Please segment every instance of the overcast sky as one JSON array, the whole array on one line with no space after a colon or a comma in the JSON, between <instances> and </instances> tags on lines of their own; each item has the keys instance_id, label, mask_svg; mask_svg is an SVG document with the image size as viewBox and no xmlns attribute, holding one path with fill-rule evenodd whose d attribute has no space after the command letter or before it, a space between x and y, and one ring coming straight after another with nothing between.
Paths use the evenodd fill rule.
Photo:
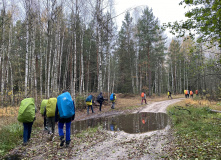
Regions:
<instances>
[{"instance_id":1,"label":"overcast sky","mask_svg":"<svg viewBox=\"0 0 221 160\"><path fill-rule=\"evenodd\" d=\"M158 18L161 24L169 22L173 22L177 20L179 21L183 19L185 19L184 13L188 10L183 8L185 7L184 6L180 6L179 3L182 0L115 0L115 10L117 15L123 12L128 9L143 5L143 6L147 6L152 9L154 16ZM121 23L124 19L124 15L126 14L123 14L117 17L118 28L119 27L121 26ZM172 35L167 32L166 33L171 39Z\"/></svg>"}]
</instances>

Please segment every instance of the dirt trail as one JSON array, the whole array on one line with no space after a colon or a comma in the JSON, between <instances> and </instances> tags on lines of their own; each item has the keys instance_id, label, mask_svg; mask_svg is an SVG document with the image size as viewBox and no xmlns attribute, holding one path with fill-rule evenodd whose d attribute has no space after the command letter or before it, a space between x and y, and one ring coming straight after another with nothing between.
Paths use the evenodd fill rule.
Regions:
<instances>
[{"instance_id":1,"label":"dirt trail","mask_svg":"<svg viewBox=\"0 0 221 160\"><path fill-rule=\"evenodd\" d=\"M176 103L182 100L184 100L184 98L179 98L181 99L173 99L164 101L156 102L153 103L148 105L143 109L138 112L152 112L156 113L160 112L162 113L166 113L166 108L170 105L174 103Z\"/></svg>"},{"instance_id":2,"label":"dirt trail","mask_svg":"<svg viewBox=\"0 0 221 160\"><path fill-rule=\"evenodd\" d=\"M103 160L124 159L149 159L147 160L163 159L166 157L166 153L164 151L165 146L168 144L169 130L170 126L168 126L164 129L140 134L129 134L122 131L115 132L107 131L109 136L106 136L104 141L97 143L90 148L88 148L79 154L73 159L99 159ZM135 112L156 112L154 113L161 112L166 113L166 108L171 104L179 102L184 99L174 99L158 102L154 102L148 105L140 110Z\"/></svg>"}]
</instances>

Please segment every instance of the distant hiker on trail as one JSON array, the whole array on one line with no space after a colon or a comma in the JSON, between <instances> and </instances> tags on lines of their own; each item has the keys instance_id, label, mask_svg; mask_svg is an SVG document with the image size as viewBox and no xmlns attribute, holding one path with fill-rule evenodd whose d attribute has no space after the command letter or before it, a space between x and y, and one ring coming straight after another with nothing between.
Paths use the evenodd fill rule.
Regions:
<instances>
[{"instance_id":1,"label":"distant hiker on trail","mask_svg":"<svg viewBox=\"0 0 221 160\"><path fill-rule=\"evenodd\" d=\"M195 93L198 97L198 90L195 90Z\"/></svg>"},{"instance_id":2,"label":"distant hiker on trail","mask_svg":"<svg viewBox=\"0 0 221 160\"><path fill-rule=\"evenodd\" d=\"M44 119L44 130L47 130L46 121L46 115L44 115L44 111L45 111L48 100L49 99L43 99L41 103L40 110L40 112L42 116Z\"/></svg>"},{"instance_id":3,"label":"distant hiker on trail","mask_svg":"<svg viewBox=\"0 0 221 160\"><path fill-rule=\"evenodd\" d=\"M142 99L141 104L142 106L143 102L144 100L146 105L147 104L146 101L146 93L144 92L142 92L141 95Z\"/></svg>"},{"instance_id":4,"label":"distant hiker on trail","mask_svg":"<svg viewBox=\"0 0 221 160\"><path fill-rule=\"evenodd\" d=\"M97 98L97 101L100 105L99 111L101 111L102 105L102 104L104 100L102 93L101 91Z\"/></svg>"},{"instance_id":5,"label":"distant hiker on trail","mask_svg":"<svg viewBox=\"0 0 221 160\"><path fill-rule=\"evenodd\" d=\"M191 89L190 94L191 98L193 98L193 91Z\"/></svg>"},{"instance_id":6,"label":"distant hiker on trail","mask_svg":"<svg viewBox=\"0 0 221 160\"><path fill-rule=\"evenodd\" d=\"M58 128L60 140L60 146L63 146L65 141L64 138L64 134L63 129L65 123L66 129L66 147L68 147L70 143L71 139L70 140L71 128L71 122L74 120L75 116L75 105L70 94L67 90L64 90L62 94L57 97L57 102L55 116L55 122L58 122Z\"/></svg>"},{"instance_id":7,"label":"distant hiker on trail","mask_svg":"<svg viewBox=\"0 0 221 160\"><path fill-rule=\"evenodd\" d=\"M89 114L89 108L91 108L92 112L93 113L94 113L92 103L94 103L93 98L94 97L90 94L86 99L87 109L87 114Z\"/></svg>"},{"instance_id":8,"label":"distant hiker on trail","mask_svg":"<svg viewBox=\"0 0 221 160\"><path fill-rule=\"evenodd\" d=\"M115 109L115 103L116 97L115 93L113 93L110 95L110 99L112 103L111 109Z\"/></svg>"},{"instance_id":9,"label":"distant hiker on trail","mask_svg":"<svg viewBox=\"0 0 221 160\"><path fill-rule=\"evenodd\" d=\"M170 97L172 100L171 91L168 91L168 99Z\"/></svg>"},{"instance_id":10,"label":"distant hiker on trail","mask_svg":"<svg viewBox=\"0 0 221 160\"><path fill-rule=\"evenodd\" d=\"M57 100L57 98L49 98L45 108L44 115L45 117L46 115L46 124L48 132L49 136L50 134L49 140L52 140L55 132L55 115Z\"/></svg>"},{"instance_id":11,"label":"distant hiker on trail","mask_svg":"<svg viewBox=\"0 0 221 160\"><path fill-rule=\"evenodd\" d=\"M23 128L24 126L23 133L23 145L27 145L28 141L30 140L32 128L33 123L36 118L35 116L36 110L34 99L35 98L24 98L26 99L22 100L20 105L18 113L18 118L17 116L18 121L23 123Z\"/></svg>"},{"instance_id":12,"label":"distant hiker on trail","mask_svg":"<svg viewBox=\"0 0 221 160\"><path fill-rule=\"evenodd\" d=\"M185 92L185 98L189 97L188 96L188 90L183 91Z\"/></svg>"},{"instance_id":13,"label":"distant hiker on trail","mask_svg":"<svg viewBox=\"0 0 221 160\"><path fill-rule=\"evenodd\" d=\"M189 90L187 90L187 96L189 99L189 94L190 94Z\"/></svg>"}]
</instances>

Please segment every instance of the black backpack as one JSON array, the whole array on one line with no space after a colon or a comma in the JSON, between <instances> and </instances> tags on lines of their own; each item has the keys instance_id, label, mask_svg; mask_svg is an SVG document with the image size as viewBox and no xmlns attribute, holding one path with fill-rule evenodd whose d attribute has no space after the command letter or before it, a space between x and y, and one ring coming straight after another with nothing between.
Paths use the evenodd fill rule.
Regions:
<instances>
[{"instance_id":1,"label":"black backpack","mask_svg":"<svg viewBox=\"0 0 221 160\"><path fill-rule=\"evenodd\" d=\"M99 94L97 98L97 101L99 102L103 101L100 99L102 98L100 94Z\"/></svg>"}]
</instances>

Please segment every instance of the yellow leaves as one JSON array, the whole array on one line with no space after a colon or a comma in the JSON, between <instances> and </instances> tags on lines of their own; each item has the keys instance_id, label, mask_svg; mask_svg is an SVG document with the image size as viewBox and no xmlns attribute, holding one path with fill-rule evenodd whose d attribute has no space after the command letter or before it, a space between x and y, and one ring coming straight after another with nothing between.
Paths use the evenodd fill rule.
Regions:
<instances>
[{"instance_id":1,"label":"yellow leaves","mask_svg":"<svg viewBox=\"0 0 221 160\"><path fill-rule=\"evenodd\" d=\"M4 108L0 108L0 116L17 116L19 107L2 107Z\"/></svg>"},{"instance_id":2,"label":"yellow leaves","mask_svg":"<svg viewBox=\"0 0 221 160\"><path fill-rule=\"evenodd\" d=\"M9 91L8 94L9 96L12 95L12 91Z\"/></svg>"}]
</instances>

